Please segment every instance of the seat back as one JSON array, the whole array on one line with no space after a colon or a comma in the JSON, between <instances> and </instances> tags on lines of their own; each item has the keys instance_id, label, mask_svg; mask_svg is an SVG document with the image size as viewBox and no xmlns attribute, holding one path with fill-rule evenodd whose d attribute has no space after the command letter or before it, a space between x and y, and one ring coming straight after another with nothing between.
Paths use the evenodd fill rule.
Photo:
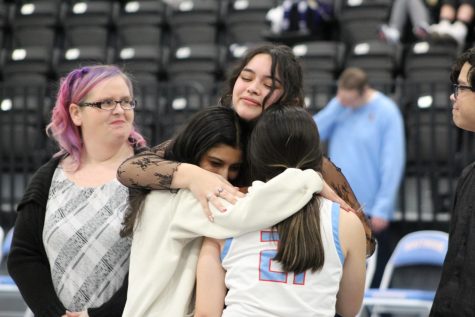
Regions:
<instances>
[{"instance_id":1,"label":"seat back","mask_svg":"<svg viewBox=\"0 0 475 317\"><path fill-rule=\"evenodd\" d=\"M7 257L10 251L12 240L13 238L14 228L11 228L7 233L2 241L1 250L2 253L5 258Z\"/></svg>"},{"instance_id":2,"label":"seat back","mask_svg":"<svg viewBox=\"0 0 475 317\"><path fill-rule=\"evenodd\" d=\"M372 40L355 44L348 51L346 59L346 67L358 67L364 70L368 74L368 78L371 86L380 91L389 95L394 91L395 77L397 73L400 56L402 52L402 48L398 46L392 45L379 41Z\"/></svg>"},{"instance_id":3,"label":"seat back","mask_svg":"<svg viewBox=\"0 0 475 317\"><path fill-rule=\"evenodd\" d=\"M47 75L51 72L52 64L52 57L55 53L56 39L56 34L54 28L46 27L31 26L29 27L19 27L12 30L11 39L5 60L4 69L4 73L10 75L14 73L35 73Z\"/></svg>"},{"instance_id":4,"label":"seat back","mask_svg":"<svg viewBox=\"0 0 475 317\"><path fill-rule=\"evenodd\" d=\"M448 247L448 234L442 231L428 230L423 230L410 233L405 236L399 241L388 262L384 271L380 287L380 289L385 289L397 287L399 288L425 290L434 290L440 278L442 267ZM421 279L416 279L417 276L421 276ZM403 283L410 281L410 283Z\"/></svg>"},{"instance_id":5,"label":"seat back","mask_svg":"<svg viewBox=\"0 0 475 317\"><path fill-rule=\"evenodd\" d=\"M341 39L346 44L351 45L370 40L376 40L379 26L387 21L390 13L391 4L391 0L367 0L357 1L347 0L342 7L338 20L341 28Z\"/></svg>"},{"instance_id":6,"label":"seat back","mask_svg":"<svg viewBox=\"0 0 475 317\"><path fill-rule=\"evenodd\" d=\"M2 227L0 227L0 246L4 245L3 244L5 233ZM2 263L3 253L3 248L4 247L0 248L0 263Z\"/></svg>"},{"instance_id":7,"label":"seat back","mask_svg":"<svg viewBox=\"0 0 475 317\"><path fill-rule=\"evenodd\" d=\"M118 14L116 18L116 25L121 27L125 26L138 25L151 25L160 26L164 23L165 7L164 3L162 1L148 0L142 0L138 1L132 0L128 0L123 2L119 10Z\"/></svg>"},{"instance_id":8,"label":"seat back","mask_svg":"<svg viewBox=\"0 0 475 317\"><path fill-rule=\"evenodd\" d=\"M266 13L277 4L274 0L261 0L257 1L245 0L235 0L228 3L227 14L225 21L226 33L226 41L227 45L257 43L262 42L267 40L264 35L269 26L266 20Z\"/></svg>"},{"instance_id":9,"label":"seat back","mask_svg":"<svg viewBox=\"0 0 475 317\"><path fill-rule=\"evenodd\" d=\"M375 272L377 264L377 260L378 246L376 245L374 253L368 258L366 260L366 273L365 286L365 290L369 288L372 282Z\"/></svg>"},{"instance_id":10,"label":"seat back","mask_svg":"<svg viewBox=\"0 0 475 317\"><path fill-rule=\"evenodd\" d=\"M23 26L50 27L54 27L58 25L62 4L62 2L58 0L52 0L48 1L42 0L29 0L27 1L16 1L16 5L13 6L13 17L11 22L14 27Z\"/></svg>"}]
</instances>

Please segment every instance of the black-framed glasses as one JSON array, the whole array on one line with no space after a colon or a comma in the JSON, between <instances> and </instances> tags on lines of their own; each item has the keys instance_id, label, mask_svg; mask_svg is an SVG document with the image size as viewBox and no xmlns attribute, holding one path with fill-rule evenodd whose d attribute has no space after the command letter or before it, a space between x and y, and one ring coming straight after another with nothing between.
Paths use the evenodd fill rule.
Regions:
<instances>
[{"instance_id":1,"label":"black-framed glasses","mask_svg":"<svg viewBox=\"0 0 475 317\"><path fill-rule=\"evenodd\" d=\"M110 111L114 110L117 106L119 104L122 109L125 110L130 110L135 108L137 104L136 100L123 99L121 100L106 99L101 101L95 102L84 102L79 104L79 106L83 107L87 106L97 108L103 110Z\"/></svg>"},{"instance_id":2,"label":"black-framed glasses","mask_svg":"<svg viewBox=\"0 0 475 317\"><path fill-rule=\"evenodd\" d=\"M453 84L453 93L455 98L457 98L459 94L460 90L465 90L463 89L469 90L473 92L475 89L470 86L457 84Z\"/></svg>"}]
</instances>

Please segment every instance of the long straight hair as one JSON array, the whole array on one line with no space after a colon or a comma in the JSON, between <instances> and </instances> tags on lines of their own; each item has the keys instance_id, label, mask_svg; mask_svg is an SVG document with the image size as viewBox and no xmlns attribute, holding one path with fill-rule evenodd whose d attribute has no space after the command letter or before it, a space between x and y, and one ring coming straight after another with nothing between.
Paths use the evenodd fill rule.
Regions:
<instances>
[{"instance_id":1,"label":"long straight hair","mask_svg":"<svg viewBox=\"0 0 475 317\"><path fill-rule=\"evenodd\" d=\"M164 159L167 160L198 165L202 157L211 149L220 145L227 145L232 147L242 149L244 148L246 139L241 128L241 120L233 109L220 106L215 106L206 108L196 113L180 131L167 147L165 151ZM133 235L134 228L140 219L146 195L151 191L149 190L135 190L131 192L130 203L130 211L125 215L123 225L121 232L121 236L126 236ZM239 173L239 175L244 167L242 165Z\"/></svg>"},{"instance_id":2,"label":"long straight hair","mask_svg":"<svg viewBox=\"0 0 475 317\"><path fill-rule=\"evenodd\" d=\"M211 149L221 144L242 149L246 139L241 128L241 120L235 112L231 109L218 106L212 106L204 109L193 116L187 124L171 142L165 151L165 160L194 164L198 165L202 157Z\"/></svg>"},{"instance_id":3,"label":"long straight hair","mask_svg":"<svg viewBox=\"0 0 475 317\"><path fill-rule=\"evenodd\" d=\"M321 171L323 155L320 145L318 130L315 123L310 115L304 108L275 105L267 109L257 123L251 135L248 151L251 173L255 180L268 181L288 168L311 169ZM324 252L320 229L320 210L319 201L315 194L310 201L298 212L274 226L280 236L276 255L274 260L281 262L285 271L299 273L309 269L313 271L320 270L324 263Z\"/></svg>"}]
</instances>

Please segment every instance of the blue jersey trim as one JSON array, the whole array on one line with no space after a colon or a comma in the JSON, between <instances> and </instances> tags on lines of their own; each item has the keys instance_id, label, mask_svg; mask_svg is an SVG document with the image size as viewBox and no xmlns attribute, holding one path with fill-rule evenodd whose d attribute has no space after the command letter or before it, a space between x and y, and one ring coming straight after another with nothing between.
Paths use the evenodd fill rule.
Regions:
<instances>
[{"instance_id":1,"label":"blue jersey trim","mask_svg":"<svg viewBox=\"0 0 475 317\"><path fill-rule=\"evenodd\" d=\"M332 203L332 228L334 241L338 256L339 256L341 264L343 265L345 259L342 250L339 238L339 221L340 205L336 203Z\"/></svg>"},{"instance_id":2,"label":"blue jersey trim","mask_svg":"<svg viewBox=\"0 0 475 317\"><path fill-rule=\"evenodd\" d=\"M231 245L233 238L230 238L226 239L222 250L220 255L221 263L227 254Z\"/></svg>"}]
</instances>

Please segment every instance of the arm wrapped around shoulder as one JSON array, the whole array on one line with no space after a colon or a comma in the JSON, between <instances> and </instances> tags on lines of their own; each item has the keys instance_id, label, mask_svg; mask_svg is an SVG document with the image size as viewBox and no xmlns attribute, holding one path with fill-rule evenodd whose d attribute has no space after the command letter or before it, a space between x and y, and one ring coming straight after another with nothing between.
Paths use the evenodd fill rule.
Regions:
<instances>
[{"instance_id":1,"label":"arm wrapped around shoulder","mask_svg":"<svg viewBox=\"0 0 475 317\"><path fill-rule=\"evenodd\" d=\"M368 220L364 212L353 191L346 178L338 167L328 158L324 157L322 168L322 174L325 181L337 194L341 198L351 206L354 212L359 218L363 225L366 237L366 253L367 257L371 256L375 251L376 241L374 237Z\"/></svg>"},{"instance_id":2,"label":"arm wrapped around shoulder","mask_svg":"<svg viewBox=\"0 0 475 317\"><path fill-rule=\"evenodd\" d=\"M238 199L237 203L234 205L227 204L227 212L224 213L211 206L211 208L214 218L214 224L223 227L227 227L233 230L242 233L258 230L272 226L290 216L305 206L310 200L315 193L319 193L323 187L323 181L319 173L311 169L303 170L288 167L285 171L266 182L258 181L254 181L252 185L248 190L246 197ZM215 236L207 234L210 238Z\"/></svg>"}]
</instances>

